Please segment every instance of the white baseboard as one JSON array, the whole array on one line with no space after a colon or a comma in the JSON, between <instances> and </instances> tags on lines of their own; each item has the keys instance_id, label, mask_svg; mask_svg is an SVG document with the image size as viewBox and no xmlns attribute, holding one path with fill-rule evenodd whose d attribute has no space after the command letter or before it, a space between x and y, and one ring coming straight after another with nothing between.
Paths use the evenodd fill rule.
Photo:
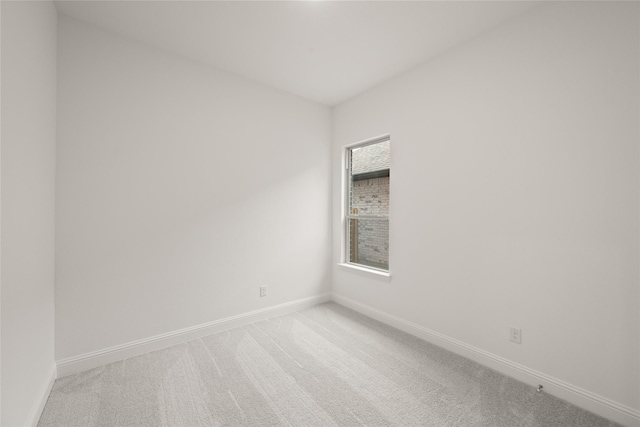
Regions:
<instances>
[{"instance_id":1,"label":"white baseboard","mask_svg":"<svg viewBox=\"0 0 640 427\"><path fill-rule=\"evenodd\" d=\"M55 363L52 363L50 370L45 380L30 412L25 426L37 426L57 376L56 367Z\"/></svg>"},{"instance_id":2,"label":"white baseboard","mask_svg":"<svg viewBox=\"0 0 640 427\"><path fill-rule=\"evenodd\" d=\"M640 411L598 395L563 381L483 350L382 311L334 293L331 299L337 303L429 342L437 345L525 383L530 384L535 387L540 384L544 386L544 391L589 411L628 427L640 427Z\"/></svg>"},{"instance_id":3,"label":"white baseboard","mask_svg":"<svg viewBox=\"0 0 640 427\"><path fill-rule=\"evenodd\" d=\"M61 377L144 354L205 336L245 325L250 323L293 312L325 302L330 301L330 293L297 300L241 314L151 337L96 351L64 359L57 361L57 370L59 377Z\"/></svg>"}]
</instances>

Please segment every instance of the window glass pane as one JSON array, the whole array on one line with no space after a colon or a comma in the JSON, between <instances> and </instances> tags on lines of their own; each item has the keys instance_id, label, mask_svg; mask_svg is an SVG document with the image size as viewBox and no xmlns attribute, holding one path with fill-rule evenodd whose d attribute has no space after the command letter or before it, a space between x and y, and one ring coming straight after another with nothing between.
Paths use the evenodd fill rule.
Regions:
<instances>
[{"instance_id":1,"label":"window glass pane","mask_svg":"<svg viewBox=\"0 0 640 427\"><path fill-rule=\"evenodd\" d=\"M381 142L352 149L352 175L358 175L383 170L388 170L390 167L390 140Z\"/></svg>"},{"instance_id":2,"label":"window glass pane","mask_svg":"<svg viewBox=\"0 0 640 427\"><path fill-rule=\"evenodd\" d=\"M351 180L351 214L374 215L389 215L389 175L375 178L355 180Z\"/></svg>"},{"instance_id":3,"label":"window glass pane","mask_svg":"<svg viewBox=\"0 0 640 427\"><path fill-rule=\"evenodd\" d=\"M389 222L388 218L378 218L372 219L359 218L348 220L349 234L349 254L350 258L349 262L380 269L388 270L389 236Z\"/></svg>"},{"instance_id":4,"label":"window glass pane","mask_svg":"<svg viewBox=\"0 0 640 427\"><path fill-rule=\"evenodd\" d=\"M389 215L389 183L390 151L390 141L382 142L361 147L354 148L351 153L351 174L349 178L349 214Z\"/></svg>"}]
</instances>

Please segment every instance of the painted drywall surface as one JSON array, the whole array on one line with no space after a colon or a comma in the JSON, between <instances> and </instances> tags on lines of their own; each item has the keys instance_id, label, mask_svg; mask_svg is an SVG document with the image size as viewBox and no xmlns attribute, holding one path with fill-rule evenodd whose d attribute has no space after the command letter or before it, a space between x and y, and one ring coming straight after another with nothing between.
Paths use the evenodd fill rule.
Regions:
<instances>
[{"instance_id":1,"label":"painted drywall surface","mask_svg":"<svg viewBox=\"0 0 640 427\"><path fill-rule=\"evenodd\" d=\"M1 160L2 120L2 110L1 106L2 92L2 87L1 83L2 79L2 57L1 53L2 37L1 25L2 15L2 2L0 2L0 239L2 234L1 228L2 224L1 218L2 208L1 187L2 183ZM2 302L2 260L1 243L0 245L0 426L2 421L2 335L1 330L2 308L1 300Z\"/></svg>"},{"instance_id":2,"label":"painted drywall surface","mask_svg":"<svg viewBox=\"0 0 640 427\"><path fill-rule=\"evenodd\" d=\"M0 424L10 426L30 423L44 391L50 382L54 365L54 203L56 108L56 11L52 2L2 2L2 130L1 197L2 201L1 282L2 287L1 328L2 350L1 361L2 417Z\"/></svg>"},{"instance_id":3,"label":"painted drywall surface","mask_svg":"<svg viewBox=\"0 0 640 427\"><path fill-rule=\"evenodd\" d=\"M290 301L326 293L330 284L331 113L330 109L111 34L63 16L59 23L58 168L57 172L56 355L58 360ZM268 297L259 298L259 285L268 286Z\"/></svg>"},{"instance_id":4,"label":"painted drywall surface","mask_svg":"<svg viewBox=\"0 0 640 427\"><path fill-rule=\"evenodd\" d=\"M341 252L340 185L342 145L391 133L390 257L391 283L377 281L334 267L332 291L528 367L637 410L639 406L639 198L639 48L638 3L577 2L545 5L339 106L334 109L333 263L338 264ZM522 328L522 345L508 342L509 326Z\"/></svg>"}]
</instances>

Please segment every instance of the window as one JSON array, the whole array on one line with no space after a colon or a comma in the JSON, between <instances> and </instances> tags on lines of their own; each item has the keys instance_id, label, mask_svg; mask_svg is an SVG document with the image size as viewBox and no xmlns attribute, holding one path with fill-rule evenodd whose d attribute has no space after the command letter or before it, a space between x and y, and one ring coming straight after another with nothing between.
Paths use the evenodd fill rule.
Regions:
<instances>
[{"instance_id":1,"label":"window","mask_svg":"<svg viewBox=\"0 0 640 427\"><path fill-rule=\"evenodd\" d=\"M385 271L389 271L389 200L390 166L390 138L386 136L347 147L346 152L346 177L344 222L345 226L345 263L361 266L371 269Z\"/></svg>"}]
</instances>

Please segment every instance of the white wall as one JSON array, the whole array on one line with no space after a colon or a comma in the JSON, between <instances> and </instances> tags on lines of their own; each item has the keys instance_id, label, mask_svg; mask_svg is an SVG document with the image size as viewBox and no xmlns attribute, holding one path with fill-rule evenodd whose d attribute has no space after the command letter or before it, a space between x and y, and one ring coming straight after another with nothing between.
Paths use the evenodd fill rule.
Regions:
<instances>
[{"instance_id":1,"label":"white wall","mask_svg":"<svg viewBox=\"0 0 640 427\"><path fill-rule=\"evenodd\" d=\"M329 292L330 283L330 160L331 116L330 109L112 34L62 16L59 23L58 159L56 219L56 356L58 360L282 303ZM268 297L259 299L259 285L268 285Z\"/></svg>"},{"instance_id":2,"label":"white wall","mask_svg":"<svg viewBox=\"0 0 640 427\"><path fill-rule=\"evenodd\" d=\"M2 77L2 57L1 53L2 37L1 25L2 15L2 2L0 2L0 240L3 232L1 231L2 221L1 219L2 209L1 184L2 186L1 159L2 121L2 83L1 85ZM1 269L2 264L1 243L0 244L0 426L2 422L2 335L1 331L2 307L2 267Z\"/></svg>"},{"instance_id":3,"label":"white wall","mask_svg":"<svg viewBox=\"0 0 640 427\"><path fill-rule=\"evenodd\" d=\"M334 110L333 259L333 292L539 372L636 411L640 410L639 343L640 335L639 300L639 42L638 3L598 2L571 2L545 5L339 106ZM392 134L390 263L393 276L390 283L364 277L336 266L341 256L340 183L342 145L388 133ZM522 345L508 342L508 327L522 327Z\"/></svg>"},{"instance_id":4,"label":"white wall","mask_svg":"<svg viewBox=\"0 0 640 427\"><path fill-rule=\"evenodd\" d=\"M56 10L51 2L3 2L1 22L2 41L1 172L2 237L1 244L1 331L2 347L1 362L2 426L22 426L36 422L55 375L54 354L54 207L56 104Z\"/></svg>"}]
</instances>

